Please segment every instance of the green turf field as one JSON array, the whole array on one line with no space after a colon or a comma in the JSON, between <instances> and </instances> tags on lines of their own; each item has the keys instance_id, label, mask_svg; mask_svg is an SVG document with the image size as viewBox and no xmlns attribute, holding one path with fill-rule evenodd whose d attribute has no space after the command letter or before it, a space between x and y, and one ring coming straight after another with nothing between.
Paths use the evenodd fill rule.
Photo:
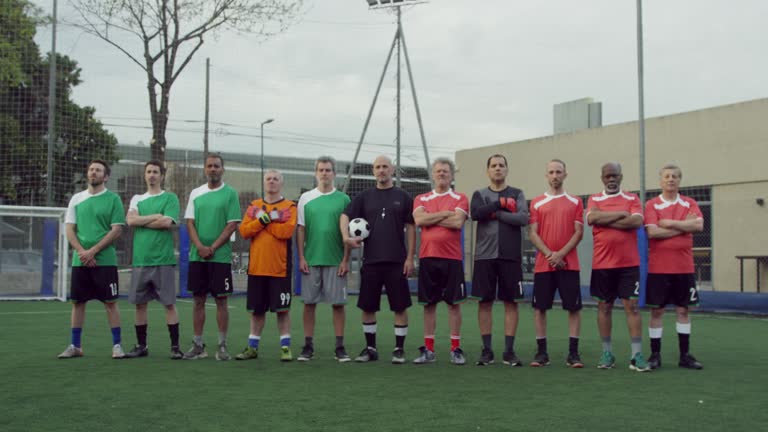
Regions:
<instances>
[{"instance_id":1,"label":"green turf field","mask_svg":"<svg viewBox=\"0 0 768 432\"><path fill-rule=\"evenodd\" d=\"M643 374L628 370L628 340L622 312L615 313L614 348L618 358L617 369L607 371L595 369L600 349L593 308L583 312L581 350L586 369L576 370L564 367L567 339L565 313L557 309L550 314L549 350L553 365L546 368L508 368L499 363L490 367L473 366L480 347L474 302L464 306L463 346L471 363L459 368L448 362L446 308L439 306L436 365L390 365L388 352L394 342L390 312L379 314L379 348L384 361L367 364L335 363L329 308L319 306L315 359L308 363L280 363L275 317L269 317L257 360L218 362L211 358L197 361L172 361L168 359L168 337L160 305L150 306L149 358L116 361L110 358L111 339L102 306L96 302L89 304L83 338L84 358L58 361L55 356L69 344L69 304L55 302L1 302L0 307L0 373L2 377L0 431L236 431L240 430L291 431L603 431L682 431L766 430L768 422L767 319L696 314L693 323L692 351L706 367L703 371L680 370L676 367L677 344L672 314L665 323L663 369ZM243 297L231 301L230 351L233 355L246 344L248 329ZM523 361L529 362L535 349L532 314L528 305L523 305L516 347ZM354 357L364 345L358 309L350 307L347 319L347 350ZM418 306L411 309L411 323L406 348L409 361L422 343L421 310ZM133 310L122 300L124 347L134 344ZM191 303L180 302L181 332L185 351L191 336ZM302 347L301 303L293 304L294 356ZM494 310L494 344L498 360L503 349L501 305ZM215 346L215 308L208 309L206 341Z\"/></svg>"}]
</instances>

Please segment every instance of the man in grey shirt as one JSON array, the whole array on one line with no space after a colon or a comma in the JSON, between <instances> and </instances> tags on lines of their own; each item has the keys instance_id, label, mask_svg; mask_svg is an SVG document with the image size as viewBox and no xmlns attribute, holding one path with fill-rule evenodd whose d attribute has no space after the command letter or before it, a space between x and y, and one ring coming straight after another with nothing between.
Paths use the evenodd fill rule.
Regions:
<instances>
[{"instance_id":1,"label":"man in grey shirt","mask_svg":"<svg viewBox=\"0 0 768 432\"><path fill-rule=\"evenodd\" d=\"M489 157L487 161L487 173L490 180L490 186L473 192L470 207L471 218L477 222L476 245L471 297L479 300L478 319L483 345L481 355L476 364L480 366L492 364L495 360L491 342L492 324L492 306L496 299L503 301L505 306L505 350L503 354L504 365L515 366L523 365L514 350L514 341L519 319L517 302L524 297L522 282L522 227L528 223L528 209L526 200L522 190L506 185L508 170L507 159L502 155L496 154Z\"/></svg>"}]
</instances>

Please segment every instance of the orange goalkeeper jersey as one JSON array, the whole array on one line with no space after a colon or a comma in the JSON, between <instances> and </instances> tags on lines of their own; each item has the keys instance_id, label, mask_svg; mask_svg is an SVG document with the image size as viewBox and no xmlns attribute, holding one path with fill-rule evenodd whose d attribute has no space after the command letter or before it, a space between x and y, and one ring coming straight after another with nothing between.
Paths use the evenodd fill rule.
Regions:
<instances>
[{"instance_id":1,"label":"orange goalkeeper jersey","mask_svg":"<svg viewBox=\"0 0 768 432\"><path fill-rule=\"evenodd\" d=\"M287 221L282 223L273 221L266 225L249 215L247 209L239 229L243 238L251 240L248 270L248 275L261 276L286 277L289 264L289 246L297 221L297 210L296 205L293 201L282 199L273 203L268 203L261 199L253 200L250 205L269 213L280 210L290 209L291 215Z\"/></svg>"}]
</instances>

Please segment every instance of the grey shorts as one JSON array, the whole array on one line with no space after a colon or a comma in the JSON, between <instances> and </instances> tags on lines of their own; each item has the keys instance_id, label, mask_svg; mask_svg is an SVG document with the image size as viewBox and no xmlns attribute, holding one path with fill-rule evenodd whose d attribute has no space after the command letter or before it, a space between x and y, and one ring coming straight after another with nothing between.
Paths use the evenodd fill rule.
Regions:
<instances>
[{"instance_id":1,"label":"grey shorts","mask_svg":"<svg viewBox=\"0 0 768 432\"><path fill-rule=\"evenodd\" d=\"M129 302L132 304L145 304L152 300L157 300L165 306L176 304L176 266L169 265L164 266L133 267L131 275L131 282L129 294Z\"/></svg>"},{"instance_id":2,"label":"grey shorts","mask_svg":"<svg viewBox=\"0 0 768 432\"><path fill-rule=\"evenodd\" d=\"M311 304L324 303L336 305L342 305L347 303L347 276L341 277L337 276L338 270L338 266L311 266L309 274L301 273L302 290L301 295L302 299L305 304Z\"/></svg>"}]
</instances>

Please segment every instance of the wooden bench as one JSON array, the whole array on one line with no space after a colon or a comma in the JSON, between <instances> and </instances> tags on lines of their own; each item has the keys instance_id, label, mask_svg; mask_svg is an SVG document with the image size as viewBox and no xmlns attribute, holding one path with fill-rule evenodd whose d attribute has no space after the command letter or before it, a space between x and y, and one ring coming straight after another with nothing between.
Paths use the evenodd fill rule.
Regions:
<instances>
[{"instance_id":1,"label":"wooden bench","mask_svg":"<svg viewBox=\"0 0 768 432\"><path fill-rule=\"evenodd\" d=\"M744 293L744 260L755 260L756 268L756 287L758 294L760 291L760 267L762 262L764 261L768 262L768 255L743 255L734 257L740 261L740 291Z\"/></svg>"}]
</instances>

